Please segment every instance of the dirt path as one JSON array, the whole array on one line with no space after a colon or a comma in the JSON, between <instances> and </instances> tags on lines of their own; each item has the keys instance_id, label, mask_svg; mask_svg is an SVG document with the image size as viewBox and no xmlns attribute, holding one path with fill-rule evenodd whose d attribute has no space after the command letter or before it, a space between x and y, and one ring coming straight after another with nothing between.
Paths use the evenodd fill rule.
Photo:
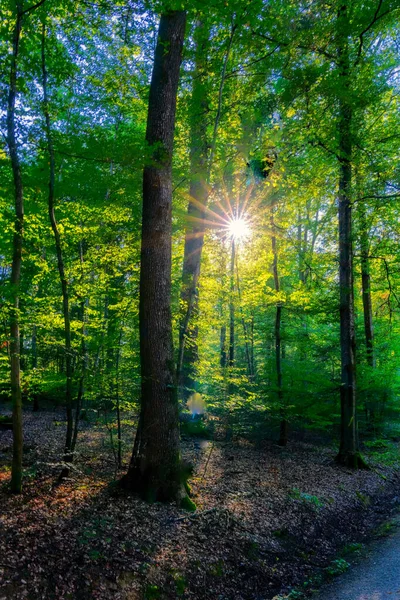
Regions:
<instances>
[{"instance_id":1,"label":"dirt path","mask_svg":"<svg viewBox=\"0 0 400 600\"><path fill-rule=\"evenodd\" d=\"M388 538L373 545L368 554L367 558L322 591L316 600L390 600L400 599L400 530L398 527ZM400 518L396 524L400 526Z\"/></svg>"}]
</instances>

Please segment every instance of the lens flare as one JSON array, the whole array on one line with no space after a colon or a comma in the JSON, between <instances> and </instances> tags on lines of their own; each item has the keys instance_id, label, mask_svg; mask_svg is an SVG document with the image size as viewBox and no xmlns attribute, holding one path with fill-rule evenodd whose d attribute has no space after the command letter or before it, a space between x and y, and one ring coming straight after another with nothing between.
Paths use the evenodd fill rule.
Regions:
<instances>
[{"instance_id":1,"label":"lens flare","mask_svg":"<svg viewBox=\"0 0 400 600\"><path fill-rule=\"evenodd\" d=\"M236 240L242 240L246 238L250 235L250 228L249 224L247 220L242 218L235 218L230 221L228 225L228 230L229 236Z\"/></svg>"}]
</instances>

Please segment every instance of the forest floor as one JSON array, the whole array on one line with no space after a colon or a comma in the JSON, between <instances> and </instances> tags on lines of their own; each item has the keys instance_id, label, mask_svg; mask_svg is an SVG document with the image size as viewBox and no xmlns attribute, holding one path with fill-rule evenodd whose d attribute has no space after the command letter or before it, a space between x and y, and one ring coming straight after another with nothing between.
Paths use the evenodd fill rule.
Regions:
<instances>
[{"instance_id":1,"label":"forest floor","mask_svg":"<svg viewBox=\"0 0 400 600\"><path fill-rule=\"evenodd\" d=\"M195 475L191 482L197 512L190 514L170 505L146 504L136 497L126 495L110 484L117 477L109 430L104 423L83 423L79 439L79 455L71 478L55 487L64 438L65 422L62 412L25 413L25 484L22 496L11 496L6 489L10 476L11 431L0 431L0 600L94 599L137 600L175 599L228 600L269 600L273 598L301 598L300 589L308 593L323 580L346 569L351 558L382 521L394 514L400 501L400 473L395 466L383 466L374 454L374 470L354 472L340 468L334 464L334 447L294 441L285 450L270 442L254 445L244 440L226 443L192 439L183 440L183 455L195 464ZM124 427L127 461L133 441L133 423L126 417Z\"/></svg>"}]
</instances>

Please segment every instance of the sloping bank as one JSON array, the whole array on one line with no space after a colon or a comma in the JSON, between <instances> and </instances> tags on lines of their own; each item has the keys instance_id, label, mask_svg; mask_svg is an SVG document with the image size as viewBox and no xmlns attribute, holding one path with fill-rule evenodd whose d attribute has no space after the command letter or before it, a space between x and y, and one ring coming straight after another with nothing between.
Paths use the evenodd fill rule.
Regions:
<instances>
[{"instance_id":1,"label":"sloping bank","mask_svg":"<svg viewBox=\"0 0 400 600\"><path fill-rule=\"evenodd\" d=\"M193 595L201 597L220 598L268 599L276 597L302 598L301 594L307 595L324 580L346 569L362 544L369 539L378 526L396 512L400 502L400 476L396 467L379 464L377 455L370 456L372 470L356 472L338 467L333 461L334 449L306 444L297 444L283 451L271 443L258 450L246 444L237 446L220 444L213 447L210 458L207 448L198 468L199 479L194 484L199 514L178 521L183 539L203 542L197 544L198 575L187 570L188 587ZM205 477L202 472L205 460L209 460ZM191 546L185 544L185 551L191 556ZM398 448L393 444L393 455ZM383 456L387 461L387 451Z\"/></svg>"}]
</instances>

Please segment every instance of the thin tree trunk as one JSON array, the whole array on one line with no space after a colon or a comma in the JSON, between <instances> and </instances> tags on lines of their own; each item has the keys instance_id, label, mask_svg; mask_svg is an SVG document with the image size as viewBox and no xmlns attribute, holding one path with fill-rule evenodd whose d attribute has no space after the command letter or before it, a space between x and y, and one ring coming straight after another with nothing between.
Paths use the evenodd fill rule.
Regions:
<instances>
[{"instance_id":1,"label":"thin tree trunk","mask_svg":"<svg viewBox=\"0 0 400 600\"><path fill-rule=\"evenodd\" d=\"M368 366L373 370L376 364L375 361L374 342L373 321L370 268L369 257L368 228L367 225L366 208L364 203L361 200L359 206L360 230L361 264L362 294L363 306L364 328L366 348L366 358ZM365 406L367 422L367 427L373 429L375 422L375 413L373 399L367 397L365 401Z\"/></svg>"},{"instance_id":2,"label":"thin tree trunk","mask_svg":"<svg viewBox=\"0 0 400 600\"><path fill-rule=\"evenodd\" d=\"M72 350L68 283L66 278L61 239L55 215L55 157L52 136L49 109L49 104L47 86L47 74L46 65L45 42L46 33L45 28L45 23L42 27L42 75L43 97L43 106L46 128L47 149L49 157L49 179L48 202L48 213L54 237L57 257L58 268L62 291L64 326L65 352L66 378L66 407L67 425L64 458L64 463L68 463L73 461L72 447L73 435L73 413L72 390ZM60 477L64 477L68 475L69 469L64 467Z\"/></svg>"},{"instance_id":3,"label":"thin tree trunk","mask_svg":"<svg viewBox=\"0 0 400 600\"><path fill-rule=\"evenodd\" d=\"M244 338L245 344L245 352L247 368L248 376L251 381L253 378L253 372L251 356L251 351L249 345L249 338L248 329L243 311L241 291L240 283L239 270L238 257L238 253L236 253L236 284L238 296L239 308L241 314L241 318Z\"/></svg>"},{"instance_id":4,"label":"thin tree trunk","mask_svg":"<svg viewBox=\"0 0 400 600\"><path fill-rule=\"evenodd\" d=\"M37 326L33 324L32 337L32 369L34 372L37 368ZM39 412L39 399L38 392L36 384L33 391L33 412Z\"/></svg>"},{"instance_id":5,"label":"thin tree trunk","mask_svg":"<svg viewBox=\"0 0 400 600\"><path fill-rule=\"evenodd\" d=\"M309 254L309 264L306 269L305 274L305 283L307 283L308 279L311 274L311 266L313 258L315 248L315 244L318 236L319 214L319 208L316 211L314 222L312 227L310 227L311 231L311 241L308 254Z\"/></svg>"},{"instance_id":6,"label":"thin tree trunk","mask_svg":"<svg viewBox=\"0 0 400 600\"><path fill-rule=\"evenodd\" d=\"M251 317L250 332L250 356L252 369L253 379L255 379L256 375L256 369L254 351L254 315L253 313Z\"/></svg>"},{"instance_id":7,"label":"thin tree trunk","mask_svg":"<svg viewBox=\"0 0 400 600\"><path fill-rule=\"evenodd\" d=\"M275 327L275 359L276 367L277 389L278 400L280 408L281 417L280 428L280 434L278 444L283 447L287 445L288 437L288 425L285 407L284 406L284 396L282 386L283 382L282 369L282 348L281 331L282 305L279 299L276 306ZM278 295L280 291L280 283L278 267L278 255L276 238L275 233L275 225L273 215L273 208L271 208L271 215L270 219L271 225L271 242L273 258L273 274L275 291Z\"/></svg>"},{"instance_id":8,"label":"thin tree trunk","mask_svg":"<svg viewBox=\"0 0 400 600\"><path fill-rule=\"evenodd\" d=\"M85 366L82 366L82 372L79 380L78 391L76 402L75 411L75 419L73 425L73 432L71 444L71 452L72 456L75 451L78 436L80 416L83 402L84 394ZM64 469L62 477L67 476L67 473Z\"/></svg>"},{"instance_id":9,"label":"thin tree trunk","mask_svg":"<svg viewBox=\"0 0 400 600\"><path fill-rule=\"evenodd\" d=\"M24 371L25 367L25 350L24 346L25 336L25 329L24 325L20 321L20 367L21 371ZM24 302L20 299L19 307L20 313L21 314L25 313L24 312Z\"/></svg>"},{"instance_id":10,"label":"thin tree trunk","mask_svg":"<svg viewBox=\"0 0 400 600\"><path fill-rule=\"evenodd\" d=\"M357 431L355 353L356 348L355 337L354 310L353 270L352 193L352 115L350 81L350 69L348 39L348 19L347 6L343 5L339 10L337 28L339 77L340 81L339 112L338 128L339 132L339 186L338 190L339 210L339 274L340 296L340 335L341 357L341 385L340 389L341 411L340 444L337 460L340 464L356 468L363 465L359 453Z\"/></svg>"},{"instance_id":11,"label":"thin tree trunk","mask_svg":"<svg viewBox=\"0 0 400 600\"><path fill-rule=\"evenodd\" d=\"M233 369L235 365L235 296L235 268L236 246L234 237L232 237L231 244L231 254L230 269L229 273L230 279L229 310L229 334L228 359L228 369L226 373L227 377L227 384L225 388L225 400L234 394L235 388L233 381ZM227 410L226 417L226 426L225 437L226 441L231 441L233 433L230 414Z\"/></svg>"},{"instance_id":12,"label":"thin tree trunk","mask_svg":"<svg viewBox=\"0 0 400 600\"><path fill-rule=\"evenodd\" d=\"M298 264L299 278L300 282L304 283L305 279L304 264L304 260L302 240L302 229L301 216L300 211L298 215L297 237L298 259Z\"/></svg>"},{"instance_id":13,"label":"thin tree trunk","mask_svg":"<svg viewBox=\"0 0 400 600\"><path fill-rule=\"evenodd\" d=\"M77 442L81 412L85 393L85 382L88 359L86 340L86 329L85 325L86 321L85 308L86 301L82 298L80 305L81 331L81 373L79 381L78 392L75 410L75 420L73 430L71 449L72 455L75 451ZM83 283L84 272L83 268L84 262L84 243L80 241L79 246L79 250L81 270L81 282Z\"/></svg>"},{"instance_id":14,"label":"thin tree trunk","mask_svg":"<svg viewBox=\"0 0 400 600\"><path fill-rule=\"evenodd\" d=\"M118 468L121 469L122 467L122 442L121 419L120 403L119 382L119 368L120 362L121 344L123 332L123 324L121 324L121 328L120 330L118 344L116 360L116 383L115 392L116 402L117 424L117 454Z\"/></svg>"},{"instance_id":15,"label":"thin tree trunk","mask_svg":"<svg viewBox=\"0 0 400 600\"><path fill-rule=\"evenodd\" d=\"M209 32L200 20L196 25L194 37L196 45L195 56L195 67L192 82L191 117L191 146L190 150L191 172L185 241L182 277L181 302L183 310L180 319L179 341L177 365L177 377L178 387L181 391L185 399L195 390L195 367L198 355L197 348L197 326L192 324L193 318L197 314L198 298L198 280L200 269L200 263L205 231L204 222L209 192L207 178L208 143L207 130L207 113L209 109L207 91L207 61Z\"/></svg>"},{"instance_id":16,"label":"thin tree trunk","mask_svg":"<svg viewBox=\"0 0 400 600\"><path fill-rule=\"evenodd\" d=\"M231 246L231 254L230 277L230 294L229 313L230 317L229 336L229 357L228 361L229 367L233 368L235 361L235 303L234 299L235 285L235 258L236 254L235 241L232 237Z\"/></svg>"},{"instance_id":17,"label":"thin tree trunk","mask_svg":"<svg viewBox=\"0 0 400 600\"><path fill-rule=\"evenodd\" d=\"M226 341L226 327L227 326L223 325L220 330L220 367L224 369L227 365Z\"/></svg>"},{"instance_id":18,"label":"thin tree trunk","mask_svg":"<svg viewBox=\"0 0 400 600\"><path fill-rule=\"evenodd\" d=\"M360 222L361 230L360 235L361 257L362 292L364 319L364 325L368 365L373 369L375 366L374 340L373 327L373 317L371 291L371 283L369 257L368 232L365 207L361 202L359 206Z\"/></svg>"},{"instance_id":19,"label":"thin tree trunk","mask_svg":"<svg viewBox=\"0 0 400 600\"><path fill-rule=\"evenodd\" d=\"M227 67L237 26L233 22L222 68L221 78L218 95L217 113L215 118L209 156L208 155L207 121L205 117L208 105L206 78L207 74L203 57L207 55L203 44L208 41L209 31L203 32L203 24L199 23L197 29L196 69L193 84L192 110L194 115L191 126L191 177L190 194L191 200L188 207L188 222L193 221L193 226L187 228L185 240L183 272L182 277L182 292L181 297L184 309L180 323L179 344L177 366L177 376L178 386L182 385L183 389L190 393L196 386L195 375L196 363L198 358L197 345L198 327L190 327L191 319L196 312L198 304L198 281L200 273L202 248L204 243L205 224L211 172L214 160L219 126L222 112L222 103Z\"/></svg>"},{"instance_id":20,"label":"thin tree trunk","mask_svg":"<svg viewBox=\"0 0 400 600\"><path fill-rule=\"evenodd\" d=\"M186 19L185 11L174 11L161 15L150 91L146 139L152 153L151 162L145 166L143 176L143 205L139 316L142 387L140 428L128 472L123 481L126 487L141 494L145 499L165 501L173 500L182 501L186 495L181 469L178 406L175 376L170 302L171 288L172 174L172 157L177 93Z\"/></svg>"},{"instance_id":21,"label":"thin tree trunk","mask_svg":"<svg viewBox=\"0 0 400 600\"><path fill-rule=\"evenodd\" d=\"M11 60L10 79L7 110L7 140L13 174L15 199L15 218L13 242L13 251L11 275L12 307L10 315L10 332L11 336L10 343L11 365L11 389L13 408L13 451L11 485L12 493L20 493L22 489L22 466L23 444L21 383L20 368L20 332L19 305L23 236L24 205L22 176L20 162L17 149L15 113L15 106L17 89L17 70L19 51L19 45L23 21L22 4L19 0L16 2L17 12L13 35L13 47Z\"/></svg>"}]
</instances>

